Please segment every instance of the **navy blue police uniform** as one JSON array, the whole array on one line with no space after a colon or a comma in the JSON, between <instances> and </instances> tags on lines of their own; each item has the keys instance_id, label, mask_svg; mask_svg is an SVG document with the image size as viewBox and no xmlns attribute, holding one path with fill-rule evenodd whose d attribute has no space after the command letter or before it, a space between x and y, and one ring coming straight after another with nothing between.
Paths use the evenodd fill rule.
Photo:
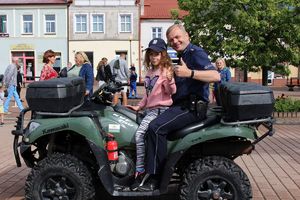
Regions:
<instances>
[{"instance_id":1,"label":"navy blue police uniform","mask_svg":"<svg viewBox=\"0 0 300 200\"><path fill-rule=\"evenodd\" d=\"M172 97L173 101L173 105L167 110L150 123L147 133L147 138L146 172L149 174L158 174L161 172L167 153L167 135L171 134L175 131L184 127L187 125L200 120L203 120L203 116L199 117L195 111L190 109L188 104L192 96L207 103L209 102L209 85L208 83L193 79L190 77L185 78L174 76L175 80L177 91ZM211 63L203 49L190 43L182 53L182 59L190 70L216 70L214 66Z\"/></svg>"}]
</instances>

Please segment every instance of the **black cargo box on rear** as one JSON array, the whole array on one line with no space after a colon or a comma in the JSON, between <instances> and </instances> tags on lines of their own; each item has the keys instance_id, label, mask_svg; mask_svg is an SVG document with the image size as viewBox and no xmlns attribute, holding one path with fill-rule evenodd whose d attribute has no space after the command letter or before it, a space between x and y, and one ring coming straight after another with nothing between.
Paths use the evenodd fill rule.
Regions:
<instances>
[{"instance_id":1,"label":"black cargo box on rear","mask_svg":"<svg viewBox=\"0 0 300 200\"><path fill-rule=\"evenodd\" d=\"M220 95L223 108L226 114L225 119L227 121L240 121L265 118L272 116L273 109L275 101L274 97L273 92L270 88L255 83L233 82L228 82L220 85Z\"/></svg>"},{"instance_id":2,"label":"black cargo box on rear","mask_svg":"<svg viewBox=\"0 0 300 200\"><path fill-rule=\"evenodd\" d=\"M58 78L49 80L41 81L34 82L29 84L27 90L26 94L26 98L29 108L34 111L48 112L61 113L68 112L72 108L79 105L83 102L84 98L85 87L85 83L83 79L79 77L71 77L67 78Z\"/></svg>"}]
</instances>

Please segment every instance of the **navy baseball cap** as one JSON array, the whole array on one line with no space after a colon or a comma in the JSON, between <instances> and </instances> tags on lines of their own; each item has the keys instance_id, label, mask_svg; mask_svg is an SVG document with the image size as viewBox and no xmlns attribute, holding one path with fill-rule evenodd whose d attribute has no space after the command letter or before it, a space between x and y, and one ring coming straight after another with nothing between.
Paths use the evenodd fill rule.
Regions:
<instances>
[{"instance_id":1,"label":"navy baseball cap","mask_svg":"<svg viewBox=\"0 0 300 200\"><path fill-rule=\"evenodd\" d=\"M154 38L156 39L152 39L149 43L148 48L145 50L149 50L150 49L154 51L159 53L160 52L167 50L167 45L163 39L159 38Z\"/></svg>"}]
</instances>

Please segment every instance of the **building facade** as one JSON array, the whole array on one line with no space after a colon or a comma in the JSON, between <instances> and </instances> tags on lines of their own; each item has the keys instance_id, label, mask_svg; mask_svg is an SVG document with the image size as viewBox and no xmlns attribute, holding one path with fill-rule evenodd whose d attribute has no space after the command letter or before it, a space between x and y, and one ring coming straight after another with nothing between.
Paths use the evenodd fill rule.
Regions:
<instances>
[{"instance_id":1,"label":"building facade","mask_svg":"<svg viewBox=\"0 0 300 200\"><path fill-rule=\"evenodd\" d=\"M7 65L11 63L12 57L18 57L25 83L40 79L39 78L41 70L44 64L42 63L43 54L46 50L51 49L56 52L57 58L55 65L57 70L67 65L68 57L67 12L68 2L64 0L46 0L42 1L34 0L28 0L23 2L11 0L0 0L0 44L1 48L0 61L0 74L4 73Z\"/></svg>"},{"instance_id":2,"label":"building facade","mask_svg":"<svg viewBox=\"0 0 300 200\"><path fill-rule=\"evenodd\" d=\"M136 4L135 0L89 0L91 1L83 0L75 0L70 7L69 12L69 61L74 62L74 56L77 51L84 51L88 56L94 68L94 72L96 73L96 68L101 58L106 57L109 61L117 57L121 53L125 53L128 65L134 64L137 69L137 73L139 73L138 62L139 64L139 32L138 28L139 18L138 6Z\"/></svg>"},{"instance_id":3,"label":"building facade","mask_svg":"<svg viewBox=\"0 0 300 200\"><path fill-rule=\"evenodd\" d=\"M173 25L175 21L172 17L171 12L173 10L178 10L179 18L181 19L183 15L188 14L183 11L179 11L178 4L177 0L166 0L162 1L158 0L139 0L140 8L140 27L141 33L140 42L141 56L142 54L141 61L141 67L144 60L145 51L150 41L155 38L162 38L167 42L166 34L167 28ZM172 60L176 60L177 56L176 52L169 47L168 52L172 59ZM146 75L145 74L145 70L142 66L142 76Z\"/></svg>"}]
</instances>

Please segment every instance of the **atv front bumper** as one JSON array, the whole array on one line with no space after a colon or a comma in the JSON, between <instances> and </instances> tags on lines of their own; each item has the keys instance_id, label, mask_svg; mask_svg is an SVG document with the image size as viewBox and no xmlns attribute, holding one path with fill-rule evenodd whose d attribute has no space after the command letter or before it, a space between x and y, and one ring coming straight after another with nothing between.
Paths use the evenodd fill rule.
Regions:
<instances>
[{"instance_id":1,"label":"atv front bumper","mask_svg":"<svg viewBox=\"0 0 300 200\"><path fill-rule=\"evenodd\" d=\"M31 109L28 108L26 108L22 110L17 118L19 120L17 120L16 130L12 130L12 135L14 135L13 148L15 158L17 166L20 167L21 167L21 163L20 158L19 151L18 149L20 148L21 155L22 154L24 153L29 149L30 145L27 145L23 142L19 142L19 137L23 137L24 133L25 133L24 126L24 117L26 113L27 112Z\"/></svg>"}]
</instances>

